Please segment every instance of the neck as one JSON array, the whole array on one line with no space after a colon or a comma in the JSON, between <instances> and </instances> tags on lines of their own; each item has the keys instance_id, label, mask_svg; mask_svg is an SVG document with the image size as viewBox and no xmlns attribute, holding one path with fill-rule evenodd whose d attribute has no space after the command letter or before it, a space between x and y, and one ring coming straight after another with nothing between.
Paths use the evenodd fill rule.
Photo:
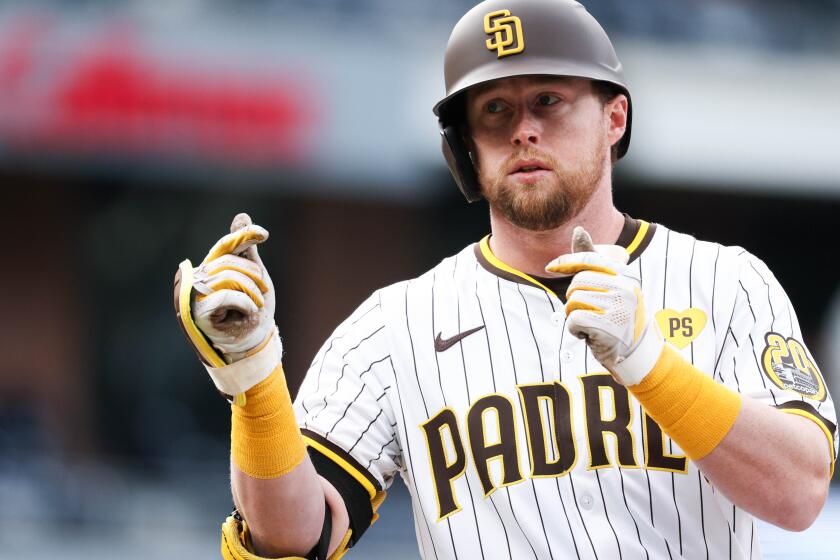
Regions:
<instances>
[{"instance_id":1,"label":"neck","mask_svg":"<svg viewBox=\"0 0 840 560\"><path fill-rule=\"evenodd\" d=\"M506 264L529 275L546 276L544 268L550 261L561 255L571 253L571 235L575 226L583 226L590 234L595 244L614 244L621 233L624 223L624 217L613 205L610 188L597 190L588 204L577 216L555 229L537 232L523 229L510 223L499 213L491 207L491 232L490 247L494 255Z\"/></svg>"}]
</instances>

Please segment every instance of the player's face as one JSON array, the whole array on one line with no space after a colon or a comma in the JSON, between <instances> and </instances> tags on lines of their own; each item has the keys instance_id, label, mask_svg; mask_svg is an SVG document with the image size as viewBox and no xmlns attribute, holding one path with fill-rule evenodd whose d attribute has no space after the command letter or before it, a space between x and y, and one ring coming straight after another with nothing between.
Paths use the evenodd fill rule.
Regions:
<instances>
[{"instance_id":1,"label":"player's face","mask_svg":"<svg viewBox=\"0 0 840 560\"><path fill-rule=\"evenodd\" d=\"M594 92L590 81L579 78L533 77L516 77L493 82L487 86L470 90L467 100L468 123L482 191L491 206L513 224L532 231L542 231L559 227L577 215L588 202L610 168L610 119L608 110Z\"/></svg>"}]
</instances>

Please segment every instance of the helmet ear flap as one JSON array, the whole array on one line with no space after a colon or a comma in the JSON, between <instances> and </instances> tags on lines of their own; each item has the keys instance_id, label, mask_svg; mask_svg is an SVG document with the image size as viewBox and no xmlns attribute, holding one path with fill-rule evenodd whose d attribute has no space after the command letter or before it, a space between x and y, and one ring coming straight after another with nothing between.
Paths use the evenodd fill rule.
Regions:
<instances>
[{"instance_id":1,"label":"helmet ear flap","mask_svg":"<svg viewBox=\"0 0 840 560\"><path fill-rule=\"evenodd\" d=\"M482 196L474 165L470 156L468 148L458 127L453 125L445 125L441 122L440 127L442 151L450 171L458 187L470 203L480 200Z\"/></svg>"}]
</instances>

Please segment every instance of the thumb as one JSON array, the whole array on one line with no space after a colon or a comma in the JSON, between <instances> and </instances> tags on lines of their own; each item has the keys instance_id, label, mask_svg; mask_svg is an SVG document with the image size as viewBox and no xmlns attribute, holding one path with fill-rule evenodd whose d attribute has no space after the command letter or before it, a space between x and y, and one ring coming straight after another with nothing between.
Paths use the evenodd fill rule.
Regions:
<instances>
[{"instance_id":1,"label":"thumb","mask_svg":"<svg viewBox=\"0 0 840 560\"><path fill-rule=\"evenodd\" d=\"M248 226L253 224L252 220L247 213L238 213L233 219L230 228L230 232L233 233Z\"/></svg>"},{"instance_id":2,"label":"thumb","mask_svg":"<svg viewBox=\"0 0 840 560\"><path fill-rule=\"evenodd\" d=\"M573 231L571 247L573 253L586 252L594 252L596 251L591 237L587 231L581 226L576 226Z\"/></svg>"},{"instance_id":3,"label":"thumb","mask_svg":"<svg viewBox=\"0 0 840 560\"><path fill-rule=\"evenodd\" d=\"M210 250L202 262L204 264L228 254L237 256L241 255L247 258L256 257L256 250L250 251L254 245L264 242L269 236L268 231L257 225L250 223L250 218L245 214L240 214L235 217L231 227L231 232L220 239Z\"/></svg>"},{"instance_id":4,"label":"thumb","mask_svg":"<svg viewBox=\"0 0 840 560\"><path fill-rule=\"evenodd\" d=\"M253 225L253 221L248 214L243 212L236 215L233 219L230 228L231 233L235 233L235 232ZM258 253L257 243L254 243L247 246L248 247L239 253L241 256L256 263L261 265L262 263Z\"/></svg>"}]
</instances>

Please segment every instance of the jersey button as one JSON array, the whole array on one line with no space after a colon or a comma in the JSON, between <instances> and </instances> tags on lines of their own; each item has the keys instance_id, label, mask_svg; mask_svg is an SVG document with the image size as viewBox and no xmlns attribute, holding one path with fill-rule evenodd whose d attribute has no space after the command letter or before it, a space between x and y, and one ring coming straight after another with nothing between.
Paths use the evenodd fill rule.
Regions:
<instances>
[{"instance_id":1,"label":"jersey button","mask_svg":"<svg viewBox=\"0 0 840 560\"><path fill-rule=\"evenodd\" d=\"M550 315L550 319L551 323L555 326L560 326L563 322L565 318L565 313L561 311L557 311Z\"/></svg>"},{"instance_id":2,"label":"jersey button","mask_svg":"<svg viewBox=\"0 0 840 560\"><path fill-rule=\"evenodd\" d=\"M567 349L566 350L562 350L560 354L560 358L563 363L569 363L573 361L574 357L574 353Z\"/></svg>"},{"instance_id":3,"label":"jersey button","mask_svg":"<svg viewBox=\"0 0 840 560\"><path fill-rule=\"evenodd\" d=\"M587 510L591 509L593 505L593 499L591 495L587 493L585 493L580 496L579 502L582 507Z\"/></svg>"}]
</instances>

